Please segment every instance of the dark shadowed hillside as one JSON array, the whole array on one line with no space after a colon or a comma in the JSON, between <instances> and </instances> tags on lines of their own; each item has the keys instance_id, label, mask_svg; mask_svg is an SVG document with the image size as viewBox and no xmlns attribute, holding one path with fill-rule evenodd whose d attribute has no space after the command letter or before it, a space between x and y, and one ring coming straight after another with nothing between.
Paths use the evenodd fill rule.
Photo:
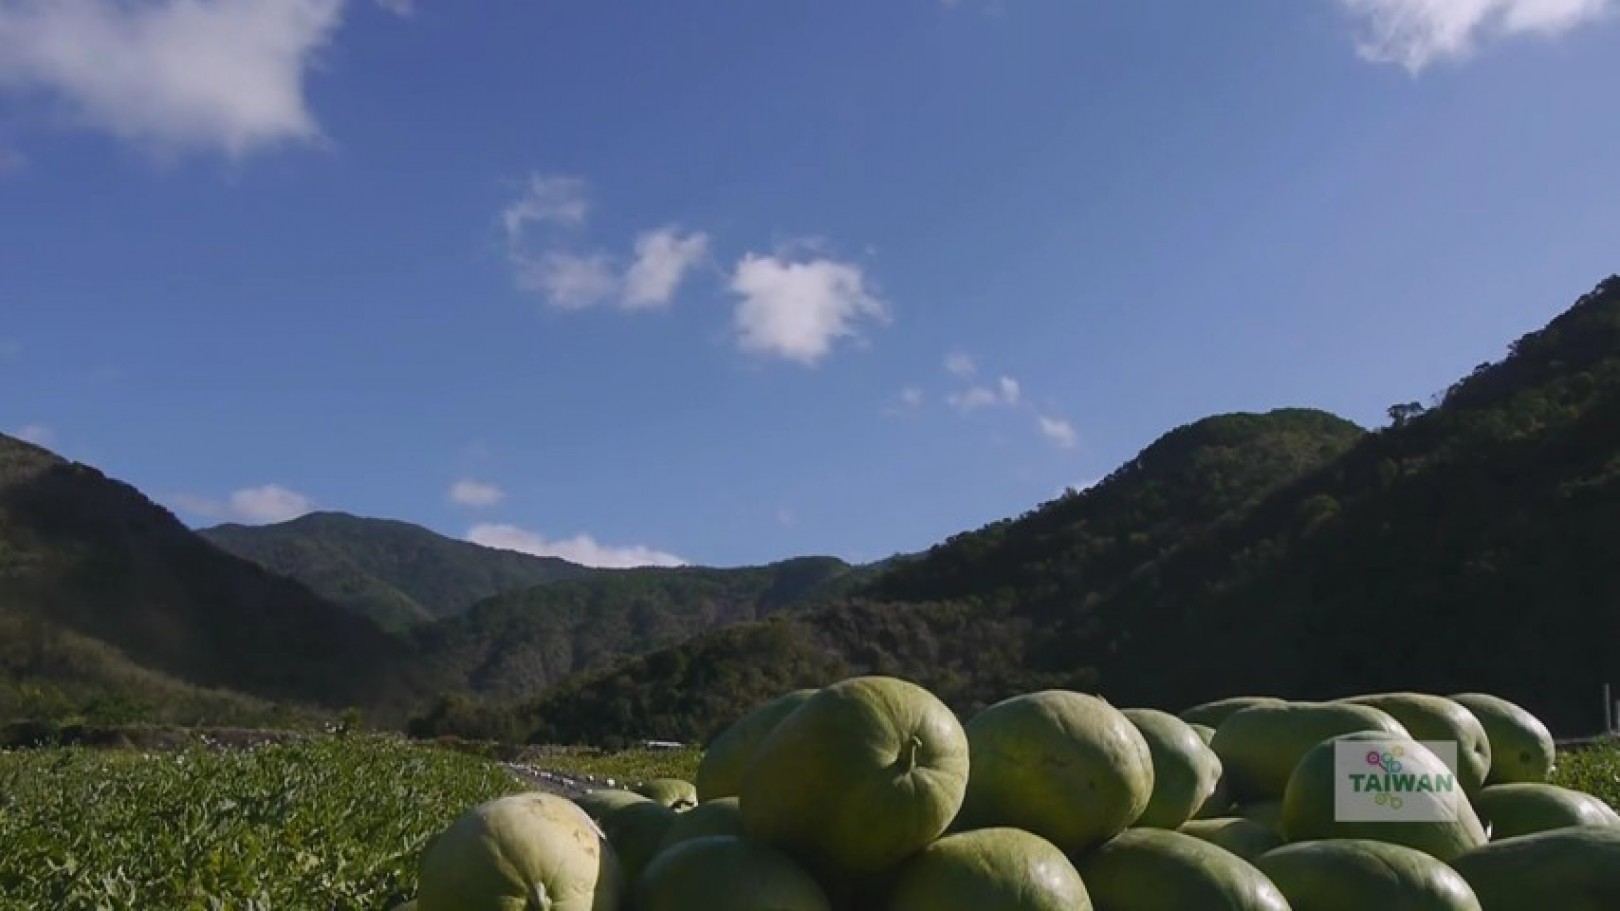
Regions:
<instances>
[{"instance_id":1,"label":"dark shadowed hillside","mask_svg":"<svg viewBox=\"0 0 1620 911\"><path fill-rule=\"evenodd\" d=\"M868 577L867 572L831 557L802 557L766 566L723 569L692 567L619 570L534 587L489 599L462 615L418 630L415 637L428 663L445 670L446 676L465 681L470 689L493 698L525 698L571 674L605 667L618 661L681 642L699 634L837 597Z\"/></svg>"},{"instance_id":2,"label":"dark shadowed hillside","mask_svg":"<svg viewBox=\"0 0 1620 911\"><path fill-rule=\"evenodd\" d=\"M702 737L724 714L765 694L787 672L801 685L815 682L810 672L819 668L897 674L924 680L942 697L963 708L980 705L996 694L1052 686L1087 686L1096 680L1091 657L1052 653L1050 631L1058 617L1087 617L1100 596L1123 586L1137 567L1338 455L1363 434L1354 425L1318 411L1283 410L1263 415L1238 414L1210 418L1171 432L1100 484L1084 493L1066 495L1023 516L958 536L915 559L902 561L848 598L761 630L739 630L637 660L598 679L572 680L524 710L546 739L602 738L624 729L591 720L631 712L659 736Z\"/></svg>"},{"instance_id":3,"label":"dark shadowed hillside","mask_svg":"<svg viewBox=\"0 0 1620 911\"><path fill-rule=\"evenodd\" d=\"M268 700L363 706L384 717L396 715L429 693L403 644L368 621L318 597L303 586L216 549L133 488L26 443L0 435L0 620L25 641L10 640L0 654L13 700L94 700L98 693L152 703L154 711L165 698L162 686L143 691L122 688L142 671L195 687L238 690Z\"/></svg>"},{"instance_id":4,"label":"dark shadowed hillside","mask_svg":"<svg viewBox=\"0 0 1620 911\"><path fill-rule=\"evenodd\" d=\"M579 578L592 570L557 558L531 556L455 540L409 523L326 512L310 514L287 522L265 526L222 525L198 532L217 546L279 574L299 580L325 598L368 616L387 629L398 631L417 624L452 616L491 596L561 579Z\"/></svg>"},{"instance_id":5,"label":"dark shadowed hillside","mask_svg":"<svg viewBox=\"0 0 1620 911\"><path fill-rule=\"evenodd\" d=\"M1519 339L1504 362L1480 367L1427 412L1414 404L1390 409L1395 426L1365 436L1325 415L1293 411L1212 419L1170 433L1096 488L953 540L880 579L862 594L874 600L840 604L764 627L731 630L648 656L596 677L570 680L516 714L539 738L597 740L618 734L702 738L745 706L782 689L822 682L843 673L894 672L925 682L963 711L1037 684L1081 686L1102 691L1116 702L1171 707L1244 691L1313 699L1375 689L1490 690L1524 702L1565 734L1595 728L1600 683L1620 676L1620 380L1620 277L1607 281L1543 330ZM761 640L782 660L756 658Z\"/></svg>"}]
</instances>

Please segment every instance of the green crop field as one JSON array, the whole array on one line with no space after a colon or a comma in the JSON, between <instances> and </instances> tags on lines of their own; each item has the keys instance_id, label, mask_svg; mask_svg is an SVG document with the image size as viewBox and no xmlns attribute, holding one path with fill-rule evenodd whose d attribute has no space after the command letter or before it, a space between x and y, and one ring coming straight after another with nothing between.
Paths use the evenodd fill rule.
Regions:
<instances>
[{"instance_id":1,"label":"green crop field","mask_svg":"<svg viewBox=\"0 0 1620 911\"><path fill-rule=\"evenodd\" d=\"M0 909L212 911L216 909L385 910L415 891L417 857L426 839L474 804L522 788L498 767L479 759L380 737L330 738L238 751L193 750L151 754L67 749L0 753Z\"/></svg>"},{"instance_id":2,"label":"green crop field","mask_svg":"<svg viewBox=\"0 0 1620 911\"><path fill-rule=\"evenodd\" d=\"M0 753L0 911L47 908L64 911L162 908L183 911L304 909L385 911L415 892L415 863L425 841L468 807L523 788L491 761L384 737L328 737L297 743L230 751L195 748L174 754L60 749ZM696 750L605 752L541 749L524 758L552 771L627 779L692 776L699 756ZM1561 755L1555 782L1588 791L1620 807L1620 741Z\"/></svg>"}]
</instances>

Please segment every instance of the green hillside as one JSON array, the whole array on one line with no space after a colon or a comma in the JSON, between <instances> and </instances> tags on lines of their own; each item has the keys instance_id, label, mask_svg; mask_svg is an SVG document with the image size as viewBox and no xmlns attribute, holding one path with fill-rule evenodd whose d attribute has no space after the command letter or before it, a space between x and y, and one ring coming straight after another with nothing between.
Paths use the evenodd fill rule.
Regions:
<instances>
[{"instance_id":1,"label":"green hillside","mask_svg":"<svg viewBox=\"0 0 1620 911\"><path fill-rule=\"evenodd\" d=\"M1052 606L1060 591L1106 592L1122 587L1139 566L1308 471L1324 466L1363 435L1356 426L1321 412L1290 408L1263 415L1242 414L1213 417L1171 432L1103 482L1083 493L1071 493L1016 519L957 536L851 590L851 597L763 625L732 630L647 656L599 676L571 680L520 710L516 727L531 725L539 739L602 739L627 731L687 739L701 738L721 719L782 684L809 685L850 673L888 673L926 680L932 690L967 711L1000 694L1052 686L1091 686L1097 678L1090 662L1052 653L1050 631L1056 616L1086 612L1099 595L1083 594L1061 611Z\"/></svg>"},{"instance_id":2,"label":"green hillside","mask_svg":"<svg viewBox=\"0 0 1620 911\"><path fill-rule=\"evenodd\" d=\"M476 603L495 595L551 581L588 575L589 569L564 560L493 549L449 538L409 523L329 512L309 514L287 522L264 526L222 525L199 531L202 536L223 549L275 572L298 580L328 600L350 608L395 631L461 613Z\"/></svg>"},{"instance_id":3,"label":"green hillside","mask_svg":"<svg viewBox=\"0 0 1620 911\"><path fill-rule=\"evenodd\" d=\"M303 586L215 549L133 488L23 441L0 435L0 624L15 634L0 651L6 698L13 704L53 705L63 712L89 708L99 700L149 705L158 714L173 708L174 684L201 698L201 690L234 690L272 701L365 707L381 718L400 717L435 688L417 671L406 646L368 621L319 598Z\"/></svg>"},{"instance_id":4,"label":"green hillside","mask_svg":"<svg viewBox=\"0 0 1620 911\"><path fill-rule=\"evenodd\" d=\"M427 663L444 671L444 677L464 681L467 688L492 699L526 698L571 674L599 669L656 649L680 643L701 633L838 597L867 578L867 572L832 557L802 557L766 566L723 569L692 567L619 570L534 587L488 599L461 616L418 629L414 637Z\"/></svg>"},{"instance_id":5,"label":"green hillside","mask_svg":"<svg viewBox=\"0 0 1620 911\"><path fill-rule=\"evenodd\" d=\"M1545 328L1516 342L1505 361L1479 367L1428 410L1406 405L1391 410L1395 426L1365 435L1319 412L1287 411L1209 419L1168 434L1103 483L1014 520L962 535L876 581L854 601L769 624L712 634L590 677L574 679L511 713L515 724L544 739L599 740L617 735L701 738L751 702L785 686L809 685L855 672L901 673L923 682L963 710L1035 685L1081 686L1106 692L1114 702L1172 707L1241 691L1321 698L1372 689L1489 690L1523 702L1564 733L1586 733L1596 725L1599 684L1620 678L1620 535L1620 346L1620 277L1608 280Z\"/></svg>"}]
</instances>

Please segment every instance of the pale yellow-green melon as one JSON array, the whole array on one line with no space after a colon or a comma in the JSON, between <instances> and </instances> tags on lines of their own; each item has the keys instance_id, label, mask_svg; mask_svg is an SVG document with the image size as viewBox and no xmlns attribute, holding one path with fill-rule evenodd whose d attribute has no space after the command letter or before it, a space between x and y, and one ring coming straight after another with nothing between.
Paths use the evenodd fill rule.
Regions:
<instances>
[{"instance_id":1,"label":"pale yellow-green melon","mask_svg":"<svg viewBox=\"0 0 1620 911\"><path fill-rule=\"evenodd\" d=\"M1489 738L1482 724L1474 714L1455 700L1435 695L1406 692L1397 692L1350 697L1344 701L1371 706L1384 711L1403 725L1412 738L1421 741L1454 743L1457 753L1458 772L1466 794L1473 795L1482 787L1491 767L1492 752Z\"/></svg>"},{"instance_id":2,"label":"pale yellow-green melon","mask_svg":"<svg viewBox=\"0 0 1620 911\"><path fill-rule=\"evenodd\" d=\"M1276 697L1264 696L1239 696L1210 701L1185 710L1179 714L1180 719L1190 724L1197 724L1216 729L1229 717L1242 709L1261 704L1282 704L1285 700Z\"/></svg>"},{"instance_id":3,"label":"pale yellow-green melon","mask_svg":"<svg viewBox=\"0 0 1620 911\"><path fill-rule=\"evenodd\" d=\"M1497 784L1484 788L1474 799L1474 805L1482 821L1489 828L1492 841L1570 826L1620 826L1620 814L1597 797L1580 791L1544 783L1526 783Z\"/></svg>"},{"instance_id":4,"label":"pale yellow-green melon","mask_svg":"<svg viewBox=\"0 0 1620 911\"><path fill-rule=\"evenodd\" d=\"M1234 815L1252 821L1274 832L1280 838L1284 836L1283 802L1280 798L1272 800L1255 801L1235 806Z\"/></svg>"},{"instance_id":5,"label":"pale yellow-green melon","mask_svg":"<svg viewBox=\"0 0 1620 911\"><path fill-rule=\"evenodd\" d=\"M1078 856L1134 823L1146 808L1154 790L1152 753L1145 738L1124 714L1098 697L1064 690L1049 690L1013 697L979 711L965 726L971 751L971 767L966 797L955 829L1006 827L1023 829L1051 841L1070 856Z\"/></svg>"},{"instance_id":6,"label":"pale yellow-green melon","mask_svg":"<svg viewBox=\"0 0 1620 911\"><path fill-rule=\"evenodd\" d=\"M727 797L704 802L689 811L678 813L666 832L659 849L663 851L680 842L700 837L723 835L740 836L744 834L741 816L739 798Z\"/></svg>"},{"instance_id":7,"label":"pale yellow-green melon","mask_svg":"<svg viewBox=\"0 0 1620 911\"><path fill-rule=\"evenodd\" d=\"M627 882L633 883L645 867L657 854L664 840L680 813L654 800L621 806L605 814L600 821L600 826L618 857Z\"/></svg>"},{"instance_id":8,"label":"pale yellow-green melon","mask_svg":"<svg viewBox=\"0 0 1620 911\"><path fill-rule=\"evenodd\" d=\"M692 783L676 778L656 778L638 784L631 789L635 792L674 810L685 810L695 806L698 802L696 788Z\"/></svg>"},{"instance_id":9,"label":"pale yellow-green melon","mask_svg":"<svg viewBox=\"0 0 1620 911\"><path fill-rule=\"evenodd\" d=\"M879 871L893 865L939 837L959 811L967 783L969 760L967 739L957 718L937 697L913 683L890 677L871 676L847 679L819 690L779 724L760 746L745 776L739 804L748 837L788 850L819 870L828 865L851 872Z\"/></svg>"},{"instance_id":10,"label":"pale yellow-green melon","mask_svg":"<svg viewBox=\"0 0 1620 911\"><path fill-rule=\"evenodd\" d=\"M1555 742L1549 730L1541 720L1519 705L1492 695L1480 693L1453 694L1450 698L1467 708L1480 721L1491 743L1492 763L1485 783L1491 784L1547 781L1553 769L1556 757Z\"/></svg>"},{"instance_id":11,"label":"pale yellow-green melon","mask_svg":"<svg viewBox=\"0 0 1620 911\"><path fill-rule=\"evenodd\" d=\"M649 802L649 798L629 790L615 789L594 789L575 799L575 803L594 819L600 820L606 814L621 807L636 803Z\"/></svg>"},{"instance_id":12,"label":"pale yellow-green melon","mask_svg":"<svg viewBox=\"0 0 1620 911\"><path fill-rule=\"evenodd\" d=\"M1230 785L1223 767L1211 794L1194 814L1193 819L1207 819L1231 816L1235 805L1231 792ZM1189 726L1204 742L1207 746L1211 744L1216 730L1205 724L1190 724ZM1219 756L1214 759L1219 763Z\"/></svg>"},{"instance_id":13,"label":"pale yellow-green melon","mask_svg":"<svg viewBox=\"0 0 1620 911\"><path fill-rule=\"evenodd\" d=\"M735 796L741 792L743 780L758 748L781 721L816 693L815 689L802 689L790 692L758 706L730 725L707 745L696 773L695 786L700 802Z\"/></svg>"},{"instance_id":14,"label":"pale yellow-green melon","mask_svg":"<svg viewBox=\"0 0 1620 911\"><path fill-rule=\"evenodd\" d=\"M1250 819L1239 817L1225 817L1189 821L1177 830L1183 833L1202 839L1227 850L1246 860L1253 859L1283 844L1283 839L1272 827Z\"/></svg>"},{"instance_id":15,"label":"pale yellow-green melon","mask_svg":"<svg viewBox=\"0 0 1620 911\"><path fill-rule=\"evenodd\" d=\"M560 796L532 792L496 799L470 809L430 842L420 859L417 911L613 911L619 907L626 888L616 853L582 809Z\"/></svg>"},{"instance_id":16,"label":"pale yellow-green melon","mask_svg":"<svg viewBox=\"0 0 1620 911\"><path fill-rule=\"evenodd\" d=\"M1175 831L1156 829L1129 829L1078 859L1077 866L1097 911L1290 911L1290 906L1278 889L1253 865L1234 854L1204 840Z\"/></svg>"},{"instance_id":17,"label":"pale yellow-green melon","mask_svg":"<svg viewBox=\"0 0 1620 911\"><path fill-rule=\"evenodd\" d=\"M1256 704L1233 713L1218 727L1211 746L1222 762L1232 794L1240 803L1280 798L1297 762L1313 747L1327 738L1358 731L1377 730L1405 738L1409 733L1391 715L1370 706L1331 702L1273 702Z\"/></svg>"},{"instance_id":18,"label":"pale yellow-green melon","mask_svg":"<svg viewBox=\"0 0 1620 911\"><path fill-rule=\"evenodd\" d=\"M1210 725L1198 723L1189 723L1189 728L1193 730L1207 746L1212 744L1213 739L1216 729Z\"/></svg>"},{"instance_id":19,"label":"pale yellow-green melon","mask_svg":"<svg viewBox=\"0 0 1620 911\"><path fill-rule=\"evenodd\" d=\"M1325 839L1367 839L1405 845L1446 861L1487 842L1486 833L1453 772L1435 753L1412 739L1391 738L1384 732L1359 732L1324 741L1302 757L1288 783L1283 803L1283 835L1290 842ZM1415 811L1419 803L1431 803L1441 820L1396 819L1369 821L1344 820L1336 804L1335 786L1340 780L1335 761L1335 747L1339 742L1368 743L1379 749L1400 750L1400 777L1412 784L1426 777L1433 789L1425 794L1410 790L1400 795ZM1377 767L1359 764L1354 768L1367 770L1366 774L1382 774Z\"/></svg>"},{"instance_id":20,"label":"pale yellow-green melon","mask_svg":"<svg viewBox=\"0 0 1620 911\"><path fill-rule=\"evenodd\" d=\"M1133 825L1152 828L1177 828L1195 815L1215 793L1222 771L1221 762L1204 740L1186 723L1168 713L1151 709L1126 709L1121 712L1134 724L1149 746L1154 772L1153 792L1148 805Z\"/></svg>"},{"instance_id":21,"label":"pale yellow-green melon","mask_svg":"<svg viewBox=\"0 0 1620 911\"><path fill-rule=\"evenodd\" d=\"M1620 908L1620 828L1601 826L1575 826L1501 840L1485 845L1455 859L1451 865L1469 882L1485 911L1613 911Z\"/></svg>"},{"instance_id":22,"label":"pale yellow-green melon","mask_svg":"<svg viewBox=\"0 0 1620 911\"><path fill-rule=\"evenodd\" d=\"M731 836L708 836L684 841L659 854L638 880L635 894L637 911L832 911L827 895L811 874L784 853L760 843Z\"/></svg>"},{"instance_id":23,"label":"pale yellow-green melon","mask_svg":"<svg viewBox=\"0 0 1620 911\"><path fill-rule=\"evenodd\" d=\"M1409 847L1372 840L1345 839L1302 842L1280 847L1252 861L1288 899L1293 911L1481 911L1481 905L1467 882L1453 869L1428 854Z\"/></svg>"},{"instance_id":24,"label":"pale yellow-green melon","mask_svg":"<svg viewBox=\"0 0 1620 911\"><path fill-rule=\"evenodd\" d=\"M1019 829L991 828L946 835L902 864L885 906L890 911L1091 911L1093 906L1081 877L1066 856L1049 841Z\"/></svg>"}]
</instances>

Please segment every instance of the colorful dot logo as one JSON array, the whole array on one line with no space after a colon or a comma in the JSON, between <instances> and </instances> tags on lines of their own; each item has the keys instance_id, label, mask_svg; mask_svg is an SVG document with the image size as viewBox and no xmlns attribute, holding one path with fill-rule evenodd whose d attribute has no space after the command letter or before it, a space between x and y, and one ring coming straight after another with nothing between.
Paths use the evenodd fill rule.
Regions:
<instances>
[{"instance_id":1,"label":"colorful dot logo","mask_svg":"<svg viewBox=\"0 0 1620 911\"><path fill-rule=\"evenodd\" d=\"M1395 745L1390 752L1380 753L1376 751L1369 751L1366 755L1367 764L1381 769L1386 775L1398 774L1402 768L1401 757L1405 754L1401 747ZM1394 809L1400 809L1404 803L1401 797L1381 790L1374 798L1375 803L1379 805L1387 805Z\"/></svg>"}]
</instances>

